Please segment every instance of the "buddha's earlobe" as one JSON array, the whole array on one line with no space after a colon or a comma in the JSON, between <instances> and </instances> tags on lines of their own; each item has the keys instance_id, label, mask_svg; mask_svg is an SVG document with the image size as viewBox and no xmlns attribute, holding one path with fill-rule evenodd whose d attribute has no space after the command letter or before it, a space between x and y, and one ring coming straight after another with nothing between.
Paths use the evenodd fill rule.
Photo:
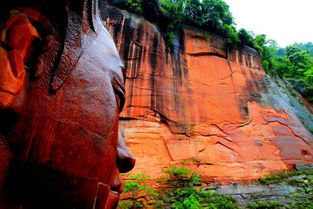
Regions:
<instances>
[{"instance_id":1,"label":"buddha's earlobe","mask_svg":"<svg viewBox=\"0 0 313 209\"><path fill-rule=\"evenodd\" d=\"M0 59L0 109L6 109L12 106L15 97L21 90L24 85L26 73L25 65L24 64L30 47L34 40L40 38L39 34L26 15L16 10L13 10L6 24L6 26L1 33Z\"/></svg>"}]
</instances>

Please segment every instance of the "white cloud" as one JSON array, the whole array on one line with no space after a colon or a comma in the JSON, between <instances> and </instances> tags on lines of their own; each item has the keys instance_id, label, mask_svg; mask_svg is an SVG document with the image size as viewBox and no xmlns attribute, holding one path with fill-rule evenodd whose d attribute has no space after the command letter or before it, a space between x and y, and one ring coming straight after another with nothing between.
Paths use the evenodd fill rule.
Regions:
<instances>
[{"instance_id":1,"label":"white cloud","mask_svg":"<svg viewBox=\"0 0 313 209\"><path fill-rule=\"evenodd\" d=\"M275 39L279 45L283 47L294 43L295 42L313 42L313 28L312 24L313 20L313 0L237 0L223 0L228 3L237 24L237 28L244 28L257 34L266 34L268 39Z\"/></svg>"}]
</instances>

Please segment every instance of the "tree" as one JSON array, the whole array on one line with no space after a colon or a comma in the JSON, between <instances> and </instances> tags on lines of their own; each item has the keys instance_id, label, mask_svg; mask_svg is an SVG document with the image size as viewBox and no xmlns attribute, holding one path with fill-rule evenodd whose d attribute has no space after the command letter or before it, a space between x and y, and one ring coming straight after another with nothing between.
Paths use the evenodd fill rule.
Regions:
<instances>
[{"instance_id":1,"label":"tree","mask_svg":"<svg viewBox=\"0 0 313 209\"><path fill-rule=\"evenodd\" d=\"M229 11L229 7L224 1L220 0L203 0L201 4L202 4L202 9L203 13L202 15L203 23L203 27L217 31L224 25L232 25L233 23L233 18L231 12Z\"/></svg>"},{"instance_id":2,"label":"tree","mask_svg":"<svg viewBox=\"0 0 313 209\"><path fill-rule=\"evenodd\" d=\"M200 27L203 25L203 10L201 2L198 0L186 0L185 16L184 22L188 25L194 25Z\"/></svg>"},{"instance_id":3,"label":"tree","mask_svg":"<svg viewBox=\"0 0 313 209\"><path fill-rule=\"evenodd\" d=\"M246 45L254 48L254 40L252 35L244 29L243 28L239 30L239 38L241 42L242 45Z\"/></svg>"},{"instance_id":4,"label":"tree","mask_svg":"<svg viewBox=\"0 0 313 209\"><path fill-rule=\"evenodd\" d=\"M309 42L305 43L296 43L292 45L295 46L301 49L302 50L306 51L310 56L313 56L313 44L312 42Z\"/></svg>"},{"instance_id":5,"label":"tree","mask_svg":"<svg viewBox=\"0 0 313 209\"><path fill-rule=\"evenodd\" d=\"M309 54L297 47L293 46L288 46L286 49L286 56L293 64L297 70L302 69L306 69L310 67L311 64L312 66L312 59Z\"/></svg>"}]
</instances>

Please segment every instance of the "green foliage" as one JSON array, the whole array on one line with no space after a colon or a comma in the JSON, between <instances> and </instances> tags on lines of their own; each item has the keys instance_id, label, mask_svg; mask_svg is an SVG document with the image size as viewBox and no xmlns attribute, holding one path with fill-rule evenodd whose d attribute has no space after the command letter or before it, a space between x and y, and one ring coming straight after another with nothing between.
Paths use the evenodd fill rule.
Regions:
<instances>
[{"instance_id":1,"label":"green foliage","mask_svg":"<svg viewBox=\"0 0 313 209\"><path fill-rule=\"evenodd\" d=\"M192 187L196 184L201 182L201 176L198 174L192 171L193 170L186 169L183 167L177 167L176 165L172 165L170 169L164 172L170 175L170 182L173 186L177 186L182 187L187 186Z\"/></svg>"},{"instance_id":2,"label":"green foliage","mask_svg":"<svg viewBox=\"0 0 313 209\"><path fill-rule=\"evenodd\" d=\"M289 60L291 64L289 65L290 67L289 71L285 72L283 75L283 77L293 80L292 84L296 90L309 100L311 102L313 102L313 57L312 57L306 52L297 47L293 46L288 46L286 49L286 56L288 60Z\"/></svg>"},{"instance_id":3,"label":"green foliage","mask_svg":"<svg viewBox=\"0 0 313 209\"><path fill-rule=\"evenodd\" d=\"M202 191L197 190L193 188L185 188L185 189L174 191L175 199L173 206L178 209L192 209L190 208L198 209L202 208L215 209L237 209L238 207L235 200L229 196L219 194L210 192Z\"/></svg>"},{"instance_id":4,"label":"green foliage","mask_svg":"<svg viewBox=\"0 0 313 209\"><path fill-rule=\"evenodd\" d=\"M299 71L299 69L304 69L309 68L312 63L312 61L310 55L306 52L297 47L293 46L288 46L286 49L286 56L291 62L294 66L297 71ZM296 73L298 72L293 72Z\"/></svg>"},{"instance_id":5,"label":"green foliage","mask_svg":"<svg viewBox=\"0 0 313 209\"><path fill-rule=\"evenodd\" d=\"M190 163L198 164L202 161L200 159L194 158L188 158L190 159L185 159L181 160L182 165L184 165Z\"/></svg>"},{"instance_id":6,"label":"green foliage","mask_svg":"<svg viewBox=\"0 0 313 209\"><path fill-rule=\"evenodd\" d=\"M266 202L261 201L254 203L250 203L248 204L248 208L253 209L274 209L278 208L280 208L278 207L283 205L278 201L274 201Z\"/></svg>"},{"instance_id":7,"label":"green foliage","mask_svg":"<svg viewBox=\"0 0 313 209\"><path fill-rule=\"evenodd\" d=\"M239 208L236 203L236 202L232 197L215 193L211 193L207 192L202 194L206 199L204 201L208 203L207 208L214 209L237 209Z\"/></svg>"},{"instance_id":8,"label":"green foliage","mask_svg":"<svg viewBox=\"0 0 313 209\"><path fill-rule=\"evenodd\" d=\"M278 47L275 41L271 40L267 40L265 35L257 35L254 40L254 47L259 51L262 61L263 67L267 73L273 76L277 76L285 80L289 81L294 88L296 90L310 102L313 103L313 57L305 51L296 46L298 45L302 46L308 46L308 52L312 44L313 43L303 44L297 44L290 46L286 47L286 49L282 49Z\"/></svg>"},{"instance_id":9,"label":"green foliage","mask_svg":"<svg viewBox=\"0 0 313 209\"><path fill-rule=\"evenodd\" d=\"M308 192L304 190L302 191L294 196L295 197L291 197L292 201L293 200L291 204L290 204L285 208L290 209L295 209L293 208L300 209L313 209L313 202L312 193L308 197L307 193Z\"/></svg>"},{"instance_id":10,"label":"green foliage","mask_svg":"<svg viewBox=\"0 0 313 209\"><path fill-rule=\"evenodd\" d=\"M130 191L135 192L133 191L139 192L137 191L142 191L146 189L146 185L143 185L136 182L128 181L124 184L124 188L123 192L125 192L125 193Z\"/></svg>"},{"instance_id":11,"label":"green foliage","mask_svg":"<svg viewBox=\"0 0 313 209\"><path fill-rule=\"evenodd\" d=\"M199 174L197 174L191 170L180 167L174 165L169 169L164 172L171 176L168 181L171 185L177 188L169 194L174 197L173 207L177 209L198 209L202 208L217 209L237 209L236 201L232 198L228 196L222 195L215 193L208 192L195 189L195 185L201 182L201 178Z\"/></svg>"},{"instance_id":12,"label":"green foliage","mask_svg":"<svg viewBox=\"0 0 313 209\"><path fill-rule=\"evenodd\" d=\"M151 1L145 0L108 0L109 3L120 8L125 9L130 12L143 16L149 20L156 22L162 31L164 38L168 46L173 46L174 43L175 33L181 26L186 26L199 29L208 32L216 34L224 37L227 48L241 47L246 45L250 47L258 49L262 51L263 44L256 46L253 38L253 34L243 29L236 31L234 21L228 5L224 0L159 0L161 1L154 0L149 3ZM156 17L151 17L151 11L154 11ZM258 37L256 37L256 42L258 42Z\"/></svg>"},{"instance_id":13,"label":"green foliage","mask_svg":"<svg viewBox=\"0 0 313 209\"><path fill-rule=\"evenodd\" d=\"M127 7L129 11L139 15L142 15L143 14L142 1L143 0L127 0L126 5L126 9Z\"/></svg>"},{"instance_id":14,"label":"green foliage","mask_svg":"<svg viewBox=\"0 0 313 209\"><path fill-rule=\"evenodd\" d=\"M312 42L308 42L306 43L296 43L292 45L299 48L300 48L300 49L305 51L311 56L313 56L313 44Z\"/></svg>"},{"instance_id":15,"label":"green foliage","mask_svg":"<svg viewBox=\"0 0 313 209\"><path fill-rule=\"evenodd\" d=\"M142 14L143 16L143 1L145 0L108 0L108 4L109 3L112 5L119 7L119 8L124 9L130 12L141 16Z\"/></svg>"},{"instance_id":16,"label":"green foliage","mask_svg":"<svg viewBox=\"0 0 313 209\"><path fill-rule=\"evenodd\" d=\"M132 206L124 202L119 202L118 204L118 208L121 209L130 209Z\"/></svg>"},{"instance_id":17,"label":"green foliage","mask_svg":"<svg viewBox=\"0 0 313 209\"><path fill-rule=\"evenodd\" d=\"M173 205L175 208L180 209L186 209L184 208L193 209L199 209L200 207L200 203L197 197L193 194L191 194L191 195L184 198L182 198L182 202L176 200ZM177 199L177 196L176 197Z\"/></svg>"},{"instance_id":18,"label":"green foliage","mask_svg":"<svg viewBox=\"0 0 313 209\"><path fill-rule=\"evenodd\" d=\"M164 15L168 16L171 21L170 25L166 29L166 37L170 39L169 43L173 43L173 31L177 26L182 25L186 25L202 29L202 30L209 31L222 36L226 39L226 43L229 45L238 45L240 42L239 36L234 27L233 17L229 10L229 6L222 0L161 0L160 3L161 10Z\"/></svg>"},{"instance_id":19,"label":"green foliage","mask_svg":"<svg viewBox=\"0 0 313 209\"><path fill-rule=\"evenodd\" d=\"M141 182L143 182L148 181L150 177L143 174L136 174L136 175L129 176L131 180L126 181L124 184L124 188L123 192L127 194L128 198L124 200L123 200L119 203L118 208L123 209L128 209L143 208L144 206L142 199L144 196L145 201L148 202L154 206L161 208L163 204L163 203L159 198L159 194L151 187Z\"/></svg>"},{"instance_id":20,"label":"green foliage","mask_svg":"<svg viewBox=\"0 0 313 209\"><path fill-rule=\"evenodd\" d=\"M222 0L205 0L201 1L197 0L161 0L160 2L161 10L173 20L177 23L182 24L188 25L195 26L205 29L209 29L211 31L218 30L221 26L226 25L233 25L233 18L229 10L229 6Z\"/></svg>"},{"instance_id":21,"label":"green foliage","mask_svg":"<svg viewBox=\"0 0 313 209\"><path fill-rule=\"evenodd\" d=\"M239 32L239 39L241 40L241 44L244 45L250 46L250 47L254 48L254 39L251 33L248 32L244 29L240 29Z\"/></svg>"},{"instance_id":22,"label":"green foliage","mask_svg":"<svg viewBox=\"0 0 313 209\"><path fill-rule=\"evenodd\" d=\"M254 40L254 46L258 51L261 57L263 66L265 71L271 75L276 74L279 62L278 63L277 59L281 59L281 57L276 56L278 48L277 43L273 40L267 40L265 35L263 34L260 35L257 35Z\"/></svg>"},{"instance_id":23,"label":"green foliage","mask_svg":"<svg viewBox=\"0 0 313 209\"><path fill-rule=\"evenodd\" d=\"M129 176L130 179L133 180L146 181L150 179L150 176L143 174L137 174Z\"/></svg>"}]
</instances>

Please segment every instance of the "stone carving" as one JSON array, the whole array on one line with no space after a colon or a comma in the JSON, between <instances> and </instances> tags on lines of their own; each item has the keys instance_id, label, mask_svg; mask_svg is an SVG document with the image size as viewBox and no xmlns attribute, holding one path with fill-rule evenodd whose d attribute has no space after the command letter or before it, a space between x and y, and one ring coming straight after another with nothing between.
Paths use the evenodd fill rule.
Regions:
<instances>
[{"instance_id":1,"label":"stone carving","mask_svg":"<svg viewBox=\"0 0 313 209\"><path fill-rule=\"evenodd\" d=\"M135 160L123 141L122 135L118 133L118 115L124 104L124 79L122 70L123 66L113 41L100 19L98 9L98 0L64 0L60 1L42 0L34 0L24 1L15 0L1 8L0 31L0 169L0 209L33 209L37 208L70 209L99 209L114 208L117 204L122 187L119 172L127 172L133 168Z\"/></svg>"}]
</instances>

